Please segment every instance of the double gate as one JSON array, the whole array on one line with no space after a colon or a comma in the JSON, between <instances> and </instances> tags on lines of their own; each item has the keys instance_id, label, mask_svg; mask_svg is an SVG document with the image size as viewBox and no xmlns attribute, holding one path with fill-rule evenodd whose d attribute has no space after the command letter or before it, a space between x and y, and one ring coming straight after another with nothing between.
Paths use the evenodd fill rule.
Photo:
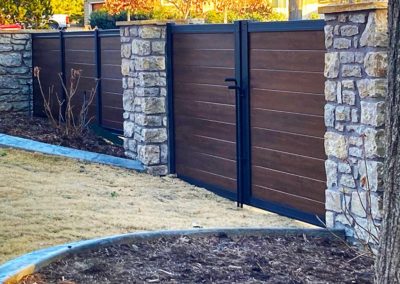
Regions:
<instances>
[{"instance_id":1,"label":"double gate","mask_svg":"<svg viewBox=\"0 0 400 284\"><path fill-rule=\"evenodd\" d=\"M326 179L324 167L325 156L323 138L325 132L324 119L324 47L323 21L300 21L276 23L257 23L241 21L231 25L169 25L167 29L168 77L168 93L170 144L170 169L183 179L193 184L207 188L223 196L237 200L239 205L248 204L314 224L321 225L318 219L324 220Z\"/></svg>"}]
</instances>

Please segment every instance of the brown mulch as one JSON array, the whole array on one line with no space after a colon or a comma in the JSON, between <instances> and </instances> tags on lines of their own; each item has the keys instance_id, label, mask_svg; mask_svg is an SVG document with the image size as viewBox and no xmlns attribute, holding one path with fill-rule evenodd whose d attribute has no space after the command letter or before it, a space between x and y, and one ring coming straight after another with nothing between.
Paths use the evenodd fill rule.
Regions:
<instances>
[{"instance_id":1,"label":"brown mulch","mask_svg":"<svg viewBox=\"0 0 400 284\"><path fill-rule=\"evenodd\" d=\"M26 138L51 144L83 150L120 157L124 157L124 151L122 147L111 143L96 135L92 130L88 129L83 136L77 136L73 137L64 135L59 129L53 127L49 120L46 118L25 116L20 114L0 114L0 133Z\"/></svg>"},{"instance_id":2,"label":"brown mulch","mask_svg":"<svg viewBox=\"0 0 400 284\"><path fill-rule=\"evenodd\" d=\"M34 282L27 278L20 282L25 284L64 283L373 283L373 260L365 257L357 257L357 253L340 242L325 237L285 236L280 237L264 236L252 236L230 237L224 234L214 236L204 237L186 237L164 238L147 241L138 241L133 244L126 244L114 245L79 253L58 261L46 267L33 276L29 276Z\"/></svg>"}]
</instances>

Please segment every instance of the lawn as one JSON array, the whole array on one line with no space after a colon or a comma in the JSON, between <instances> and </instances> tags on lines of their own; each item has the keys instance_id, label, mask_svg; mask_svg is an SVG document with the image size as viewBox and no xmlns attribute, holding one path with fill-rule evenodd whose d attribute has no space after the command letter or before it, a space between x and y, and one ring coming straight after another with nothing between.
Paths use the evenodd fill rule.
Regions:
<instances>
[{"instance_id":1,"label":"lawn","mask_svg":"<svg viewBox=\"0 0 400 284\"><path fill-rule=\"evenodd\" d=\"M245 226L268 227L311 227L304 223L253 208L237 209L234 202L221 198L203 189L188 184L175 178L167 177L155 177L127 170L34 153L0 148L0 263L32 250L72 241L115 234L146 230L169 229L184 229L191 228L195 225L207 228L214 227L238 227Z\"/></svg>"}]
</instances>

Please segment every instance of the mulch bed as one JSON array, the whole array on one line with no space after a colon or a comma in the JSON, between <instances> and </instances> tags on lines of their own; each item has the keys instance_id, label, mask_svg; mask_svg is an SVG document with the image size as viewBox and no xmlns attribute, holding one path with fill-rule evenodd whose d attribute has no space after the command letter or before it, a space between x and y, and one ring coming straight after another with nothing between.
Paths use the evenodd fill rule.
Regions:
<instances>
[{"instance_id":1,"label":"mulch bed","mask_svg":"<svg viewBox=\"0 0 400 284\"><path fill-rule=\"evenodd\" d=\"M365 257L357 257L357 253L339 241L324 237L286 236L279 237L265 236L247 236L229 237L224 234L214 236L203 237L189 236L157 239L146 241L138 241L133 244L125 244L113 245L83 252L69 256L46 267L37 273L26 278L19 283L28 284L61 283L65 284L82 283L373 283L373 260Z\"/></svg>"},{"instance_id":2,"label":"mulch bed","mask_svg":"<svg viewBox=\"0 0 400 284\"><path fill-rule=\"evenodd\" d=\"M0 133L26 138L51 144L99 153L101 153L119 157L124 157L124 149L120 146L113 144L98 136L90 129L86 131L81 137L74 137L63 135L59 129L54 128L47 118L34 117L32 118L27 116L14 114L0 114Z\"/></svg>"}]
</instances>

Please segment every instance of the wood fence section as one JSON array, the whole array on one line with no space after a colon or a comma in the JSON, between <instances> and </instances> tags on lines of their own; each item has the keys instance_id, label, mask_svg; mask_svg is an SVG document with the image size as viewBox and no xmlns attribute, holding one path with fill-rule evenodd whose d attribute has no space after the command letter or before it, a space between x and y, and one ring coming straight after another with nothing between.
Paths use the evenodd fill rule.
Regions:
<instances>
[{"instance_id":1,"label":"wood fence section","mask_svg":"<svg viewBox=\"0 0 400 284\"><path fill-rule=\"evenodd\" d=\"M119 132L123 131L122 83L119 30L111 31L77 32L43 33L33 34L33 65L41 67L43 87L47 96L49 87L54 86L54 90L61 99L63 95L59 74L62 74L68 89L72 70L81 70L81 77L77 91L72 101L77 116L83 102L89 98L91 92L98 86L96 95L89 109L88 119L92 118L105 128ZM38 82L34 79L34 93L33 97L34 105L34 115L43 116L43 100L38 88ZM54 92L50 98L54 115L58 115L59 110Z\"/></svg>"},{"instance_id":2,"label":"wood fence section","mask_svg":"<svg viewBox=\"0 0 400 284\"><path fill-rule=\"evenodd\" d=\"M323 113L325 100L323 95L324 87L324 36L322 31L283 31L277 32L268 31L251 33L249 54L250 72L251 153L252 161L251 167L252 175L252 197L274 203L278 203L310 214L325 215L325 178L324 162L325 158L323 138L325 131Z\"/></svg>"},{"instance_id":3,"label":"wood fence section","mask_svg":"<svg viewBox=\"0 0 400 284\"><path fill-rule=\"evenodd\" d=\"M235 95L225 87L224 79L228 77L234 77L235 73L234 42L234 33L213 33L212 29L207 33L177 33L173 35L173 73L175 136L175 149L176 171L180 177L233 193L236 193L236 118Z\"/></svg>"}]
</instances>

